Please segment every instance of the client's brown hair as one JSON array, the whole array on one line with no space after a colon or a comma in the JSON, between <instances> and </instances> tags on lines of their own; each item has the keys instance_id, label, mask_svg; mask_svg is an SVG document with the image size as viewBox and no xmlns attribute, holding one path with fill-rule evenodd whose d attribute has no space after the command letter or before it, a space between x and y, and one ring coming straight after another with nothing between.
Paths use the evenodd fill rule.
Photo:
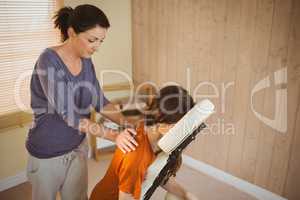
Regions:
<instances>
[{"instance_id":1,"label":"client's brown hair","mask_svg":"<svg viewBox=\"0 0 300 200\"><path fill-rule=\"evenodd\" d=\"M154 100L153 103L149 109L151 114L151 110L158 110L158 115L152 115L150 114L146 115L146 119L147 125L151 125L157 123L163 123L170 124L177 123L194 105L195 104L193 99L184 88L175 85L171 85L169 86L163 87L159 92L157 96Z\"/></svg>"},{"instance_id":2,"label":"client's brown hair","mask_svg":"<svg viewBox=\"0 0 300 200\"><path fill-rule=\"evenodd\" d=\"M195 104L193 99L184 88L174 85L164 87L160 90L158 95L155 99L153 104L151 106L150 110L158 110L158 115L146 115L146 124L164 123L169 124L177 123ZM169 174L175 176L180 167L182 163L182 157L183 156L179 155L174 166L170 169ZM163 185L168 181L167 177L162 183Z\"/></svg>"}]
</instances>

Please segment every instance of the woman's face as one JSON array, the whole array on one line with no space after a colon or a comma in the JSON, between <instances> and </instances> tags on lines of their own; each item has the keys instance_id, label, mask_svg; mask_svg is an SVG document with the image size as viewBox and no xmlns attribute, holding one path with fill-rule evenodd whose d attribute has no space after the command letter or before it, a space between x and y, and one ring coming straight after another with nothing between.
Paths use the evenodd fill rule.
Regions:
<instances>
[{"instance_id":1,"label":"woman's face","mask_svg":"<svg viewBox=\"0 0 300 200\"><path fill-rule=\"evenodd\" d=\"M74 44L77 50L80 57L86 58L90 58L94 52L98 50L99 47L105 38L107 30L106 28L103 28L99 26L95 26L97 27L88 30L84 32L78 33L80 34L75 34L73 38Z\"/></svg>"}]
</instances>

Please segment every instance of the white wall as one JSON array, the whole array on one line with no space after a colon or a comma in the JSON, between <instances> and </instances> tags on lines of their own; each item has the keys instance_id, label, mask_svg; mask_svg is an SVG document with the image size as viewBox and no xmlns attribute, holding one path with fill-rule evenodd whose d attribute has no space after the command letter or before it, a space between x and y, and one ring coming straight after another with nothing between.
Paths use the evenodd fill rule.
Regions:
<instances>
[{"instance_id":1,"label":"white wall","mask_svg":"<svg viewBox=\"0 0 300 200\"><path fill-rule=\"evenodd\" d=\"M0 135L0 164L1 162L0 169L0 180L8 177L13 176L21 171L25 170L27 159L27 151L25 147L25 142L28 131L28 127L21 127L23 128L18 128L10 129L5 131L1 130Z\"/></svg>"}]
</instances>

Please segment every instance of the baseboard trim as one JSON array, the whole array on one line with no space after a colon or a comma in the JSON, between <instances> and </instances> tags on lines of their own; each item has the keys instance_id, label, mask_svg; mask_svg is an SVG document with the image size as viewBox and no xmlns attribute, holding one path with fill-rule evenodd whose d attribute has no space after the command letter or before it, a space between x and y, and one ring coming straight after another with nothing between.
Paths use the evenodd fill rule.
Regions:
<instances>
[{"instance_id":1,"label":"baseboard trim","mask_svg":"<svg viewBox=\"0 0 300 200\"><path fill-rule=\"evenodd\" d=\"M252 196L253 196L259 200L287 200L287 199L283 197L269 191L263 188L236 177L229 174L212 166L205 163L197 160L189 156L185 155L183 155L183 162L185 165L190 167L195 170L205 174L218 180L225 183L230 185Z\"/></svg>"},{"instance_id":2,"label":"baseboard trim","mask_svg":"<svg viewBox=\"0 0 300 200\"><path fill-rule=\"evenodd\" d=\"M6 190L10 188L18 185L27 181L27 178L26 173L27 172L24 171L20 172L14 176L8 177L1 180L0 181L0 192Z\"/></svg>"}]
</instances>

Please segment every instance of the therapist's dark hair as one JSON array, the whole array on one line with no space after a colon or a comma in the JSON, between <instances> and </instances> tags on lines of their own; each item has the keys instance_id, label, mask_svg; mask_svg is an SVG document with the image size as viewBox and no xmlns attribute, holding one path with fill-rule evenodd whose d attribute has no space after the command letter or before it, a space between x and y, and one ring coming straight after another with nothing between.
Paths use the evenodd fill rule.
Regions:
<instances>
[{"instance_id":1,"label":"therapist's dark hair","mask_svg":"<svg viewBox=\"0 0 300 200\"><path fill-rule=\"evenodd\" d=\"M109 20L102 10L95 6L87 4L83 4L78 6L74 9L70 7L64 7L58 10L55 16L54 17L54 22L55 28L59 29L61 33L61 40L64 41L68 39L68 28L71 27L74 29L75 33L79 33L84 32L97 26L99 26L103 28L109 28L110 26Z\"/></svg>"}]
</instances>

